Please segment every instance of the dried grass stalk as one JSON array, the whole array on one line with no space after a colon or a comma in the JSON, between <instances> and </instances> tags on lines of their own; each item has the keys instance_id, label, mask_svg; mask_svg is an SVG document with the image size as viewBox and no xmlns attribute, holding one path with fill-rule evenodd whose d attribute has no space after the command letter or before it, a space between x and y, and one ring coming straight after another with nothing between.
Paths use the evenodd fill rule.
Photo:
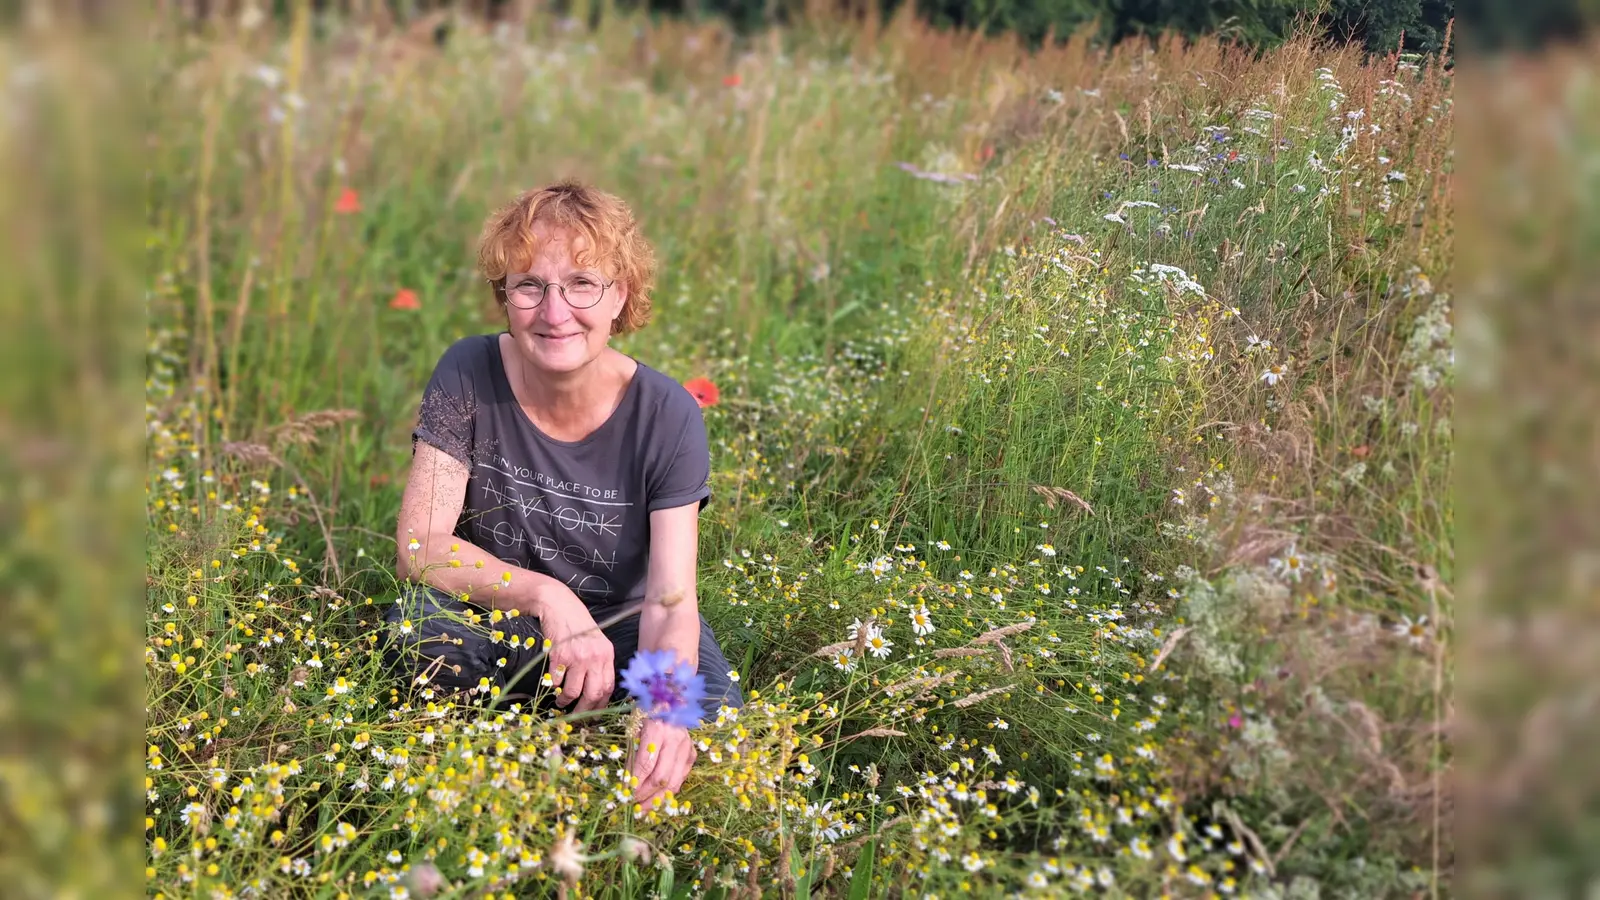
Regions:
<instances>
[{"instance_id":1,"label":"dried grass stalk","mask_svg":"<svg viewBox=\"0 0 1600 900\"><path fill-rule=\"evenodd\" d=\"M1034 622L1032 619L988 631L972 640L970 645L975 646L995 642L1009 636L1027 631L1033 627Z\"/></svg>"},{"instance_id":2,"label":"dried grass stalk","mask_svg":"<svg viewBox=\"0 0 1600 900\"><path fill-rule=\"evenodd\" d=\"M837 852L844 854L857 849L868 841L880 837L891 828L911 820L908 815L900 815L886 821L880 825L876 832L864 834L847 842L836 845Z\"/></svg>"},{"instance_id":3,"label":"dried grass stalk","mask_svg":"<svg viewBox=\"0 0 1600 900\"><path fill-rule=\"evenodd\" d=\"M960 648L944 648L934 651L933 656L940 659L963 657L974 657L986 655L987 650L981 648L965 647Z\"/></svg>"},{"instance_id":4,"label":"dried grass stalk","mask_svg":"<svg viewBox=\"0 0 1600 900\"><path fill-rule=\"evenodd\" d=\"M1048 508L1054 510L1058 501L1070 501L1092 515L1094 511L1090 504L1071 491L1063 488L1047 485L1036 485L1031 486L1032 490L1042 496Z\"/></svg>"},{"instance_id":5,"label":"dried grass stalk","mask_svg":"<svg viewBox=\"0 0 1600 900\"><path fill-rule=\"evenodd\" d=\"M886 727L873 727L854 734L847 737L846 740L862 737L897 737L906 736L906 732Z\"/></svg>"},{"instance_id":6,"label":"dried grass stalk","mask_svg":"<svg viewBox=\"0 0 1600 900\"><path fill-rule=\"evenodd\" d=\"M283 467L283 462L267 447L258 443L229 441L222 444L222 450L227 454L250 466L264 466Z\"/></svg>"},{"instance_id":7,"label":"dried grass stalk","mask_svg":"<svg viewBox=\"0 0 1600 900\"><path fill-rule=\"evenodd\" d=\"M816 650L812 655L819 658L830 658L839 652L844 650L853 648L857 642L853 641L844 641L822 647Z\"/></svg>"},{"instance_id":8,"label":"dried grass stalk","mask_svg":"<svg viewBox=\"0 0 1600 900\"><path fill-rule=\"evenodd\" d=\"M875 621L874 617L869 616L860 626L857 630L857 634L854 643L854 654L856 658L864 658L868 635L873 626Z\"/></svg>"},{"instance_id":9,"label":"dried grass stalk","mask_svg":"<svg viewBox=\"0 0 1600 900\"><path fill-rule=\"evenodd\" d=\"M892 684L883 690L886 695L892 697L915 689L914 696L919 697L938 687L955 679L958 673L949 672L936 676L921 676L908 679Z\"/></svg>"},{"instance_id":10,"label":"dried grass stalk","mask_svg":"<svg viewBox=\"0 0 1600 900\"><path fill-rule=\"evenodd\" d=\"M953 705L959 708L967 708L993 696L1006 692L1010 689L1011 685L1003 685L983 691L971 694L955 701Z\"/></svg>"},{"instance_id":11,"label":"dried grass stalk","mask_svg":"<svg viewBox=\"0 0 1600 900\"><path fill-rule=\"evenodd\" d=\"M1171 653L1182 638L1192 631L1192 626L1186 626L1171 632L1149 667L1148 672L1155 672Z\"/></svg>"}]
</instances>

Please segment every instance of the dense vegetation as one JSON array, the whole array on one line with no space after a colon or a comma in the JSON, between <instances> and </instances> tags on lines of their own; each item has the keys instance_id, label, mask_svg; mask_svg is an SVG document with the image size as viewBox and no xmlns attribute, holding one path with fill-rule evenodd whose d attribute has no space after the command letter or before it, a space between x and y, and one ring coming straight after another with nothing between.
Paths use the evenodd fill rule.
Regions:
<instances>
[{"instance_id":1,"label":"dense vegetation","mask_svg":"<svg viewBox=\"0 0 1600 900\"><path fill-rule=\"evenodd\" d=\"M1136 896L1384 896L1438 889L1451 861L1444 735L1452 613L1452 76L1437 64L1296 39L1263 54L1207 38L1097 47L1083 36L1038 50L929 28L904 14L872 28L832 16L795 21L736 52L722 25L606 14L590 29L540 18L523 34L457 19L445 44L335 19L247 22L202 38L166 33L150 152L146 808L148 890L176 896L633 895L799 894L808 887L850 897L1072 890ZM421 384L452 339L499 327L470 269L472 236L487 209L517 189L572 173L632 200L665 262L654 325L620 346L674 377L713 379L722 399L709 409L716 501L703 518L701 600L753 702L698 732L702 762L666 811L636 814L614 761L630 740L628 711L579 725L480 698L416 697L381 674L374 650L379 611L395 598L393 526Z\"/></svg>"}]
</instances>

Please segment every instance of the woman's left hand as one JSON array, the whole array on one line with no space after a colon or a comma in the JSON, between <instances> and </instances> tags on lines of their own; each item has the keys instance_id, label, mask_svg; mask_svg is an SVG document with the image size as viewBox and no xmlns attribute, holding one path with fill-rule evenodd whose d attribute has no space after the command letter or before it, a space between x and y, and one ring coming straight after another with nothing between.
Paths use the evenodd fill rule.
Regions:
<instances>
[{"instance_id":1,"label":"woman's left hand","mask_svg":"<svg viewBox=\"0 0 1600 900\"><path fill-rule=\"evenodd\" d=\"M640 732L629 769L639 782L634 791L635 801L648 811L656 805L667 791L678 792L697 756L697 751L693 744L687 729L654 719L648 719Z\"/></svg>"}]
</instances>

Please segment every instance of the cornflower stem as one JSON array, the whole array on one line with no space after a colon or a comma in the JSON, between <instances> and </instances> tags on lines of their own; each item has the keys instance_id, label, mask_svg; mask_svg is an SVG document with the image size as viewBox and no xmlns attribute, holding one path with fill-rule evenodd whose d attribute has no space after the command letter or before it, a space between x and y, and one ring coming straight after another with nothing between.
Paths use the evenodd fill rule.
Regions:
<instances>
[{"instance_id":1,"label":"cornflower stem","mask_svg":"<svg viewBox=\"0 0 1600 900\"><path fill-rule=\"evenodd\" d=\"M549 721L558 724L571 724L585 721L589 719L598 718L608 714L624 712L629 709L630 704L624 703L598 709L579 712L567 713L552 717Z\"/></svg>"}]
</instances>

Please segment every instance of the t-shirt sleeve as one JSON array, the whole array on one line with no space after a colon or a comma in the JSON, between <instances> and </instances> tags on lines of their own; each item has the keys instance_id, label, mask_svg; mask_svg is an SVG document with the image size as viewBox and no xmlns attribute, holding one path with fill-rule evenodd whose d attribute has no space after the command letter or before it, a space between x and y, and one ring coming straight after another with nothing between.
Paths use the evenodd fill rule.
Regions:
<instances>
[{"instance_id":1,"label":"t-shirt sleeve","mask_svg":"<svg viewBox=\"0 0 1600 900\"><path fill-rule=\"evenodd\" d=\"M682 397L672 395L664 404L659 428L652 429L661 439L662 452L657 458L656 470L647 481L647 511L677 507L697 502L702 510L711 502L710 459L707 431L700 408L686 391L679 389Z\"/></svg>"},{"instance_id":2,"label":"t-shirt sleeve","mask_svg":"<svg viewBox=\"0 0 1600 900\"><path fill-rule=\"evenodd\" d=\"M423 393L418 422L413 432L413 453L416 441L424 441L469 466L474 437L477 396L478 343L469 338L459 341L446 350L442 355Z\"/></svg>"}]
</instances>

